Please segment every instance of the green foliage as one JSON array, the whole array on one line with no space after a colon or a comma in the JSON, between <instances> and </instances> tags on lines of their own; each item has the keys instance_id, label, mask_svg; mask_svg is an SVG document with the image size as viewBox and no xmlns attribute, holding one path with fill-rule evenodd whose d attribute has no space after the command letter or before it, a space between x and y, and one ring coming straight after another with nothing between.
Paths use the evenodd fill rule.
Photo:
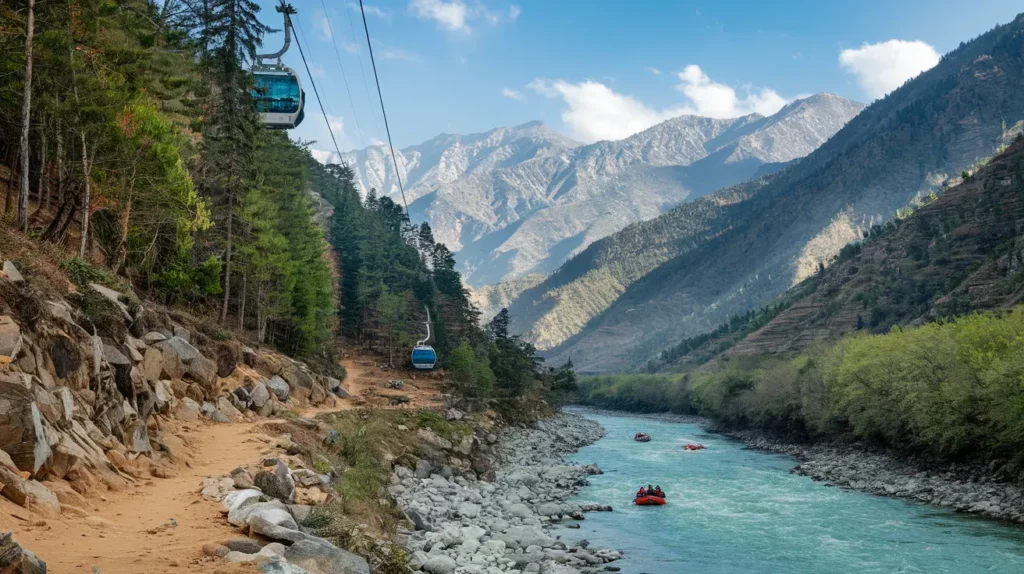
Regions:
<instances>
[{"instance_id":1,"label":"green foliage","mask_svg":"<svg viewBox=\"0 0 1024 574\"><path fill-rule=\"evenodd\" d=\"M715 370L703 370L684 375L629 375L583 378L579 398L584 404L646 412L698 412L733 428L760 428L800 438L842 438L861 440L946 458L977 456L1007 464L1018 480L1024 477L1024 305L1006 313L976 314L914 328L895 327L887 335L856 334L830 345L822 344L792 359L767 356L731 360Z\"/></svg>"},{"instance_id":2,"label":"green foliage","mask_svg":"<svg viewBox=\"0 0 1024 574\"><path fill-rule=\"evenodd\" d=\"M495 383L495 376L490 367L489 359L485 353L478 354L467 341L463 341L459 346L454 349L448 366L448 371L454 389L458 395L469 398L482 398L488 396L493 390Z\"/></svg>"}]
</instances>

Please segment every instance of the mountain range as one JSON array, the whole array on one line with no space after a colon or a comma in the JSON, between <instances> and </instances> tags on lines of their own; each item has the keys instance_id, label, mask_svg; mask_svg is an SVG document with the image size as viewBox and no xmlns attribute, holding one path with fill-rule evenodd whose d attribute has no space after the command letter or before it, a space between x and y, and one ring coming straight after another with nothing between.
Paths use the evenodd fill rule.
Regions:
<instances>
[{"instance_id":1,"label":"mountain range","mask_svg":"<svg viewBox=\"0 0 1024 574\"><path fill-rule=\"evenodd\" d=\"M780 168L816 149L864 107L858 103L832 94L819 94L792 102L770 117L754 114L732 119L715 119L687 115L671 119L625 139L581 145L536 122L469 135L442 135L418 145L395 151L412 221L429 221L436 238L454 251L467 284L477 289L507 280L517 280L502 291L534 282L522 278L550 273L590 244L637 221L653 218L680 203ZM393 162L385 145L343 154L346 162L354 168L362 188L402 200Z\"/></svg>"},{"instance_id":2,"label":"mountain range","mask_svg":"<svg viewBox=\"0 0 1024 574\"><path fill-rule=\"evenodd\" d=\"M997 149L1024 114L1024 15L947 53L940 63L866 108L813 153L779 172L690 201L653 220L637 223L590 246L541 283L523 292L509 307L513 317L523 318L513 327L548 349L546 354L553 362L571 358L581 372L612 372L633 369L659 356L664 349L686 338L713 330L730 317L763 307L785 291L828 266L845 245L862 240L872 227L890 220L923 197L942 192L944 185Z\"/></svg>"}]
</instances>

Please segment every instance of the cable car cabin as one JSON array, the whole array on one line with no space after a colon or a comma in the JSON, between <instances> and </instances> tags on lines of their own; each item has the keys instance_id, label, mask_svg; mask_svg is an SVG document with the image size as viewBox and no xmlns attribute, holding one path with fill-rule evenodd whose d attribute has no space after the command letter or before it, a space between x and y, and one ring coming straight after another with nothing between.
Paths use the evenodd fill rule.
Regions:
<instances>
[{"instance_id":1,"label":"cable car cabin","mask_svg":"<svg viewBox=\"0 0 1024 574\"><path fill-rule=\"evenodd\" d=\"M281 66L277 67L258 68L253 71L255 85L252 94L256 111L260 114L264 127L276 129L289 129L297 127L304 118L304 92L301 88L298 76L293 69Z\"/></svg>"},{"instance_id":2,"label":"cable car cabin","mask_svg":"<svg viewBox=\"0 0 1024 574\"><path fill-rule=\"evenodd\" d=\"M411 356L411 361L415 369L430 370L434 368L436 363L436 354L434 350L431 346L421 345L417 345L413 350Z\"/></svg>"}]
</instances>

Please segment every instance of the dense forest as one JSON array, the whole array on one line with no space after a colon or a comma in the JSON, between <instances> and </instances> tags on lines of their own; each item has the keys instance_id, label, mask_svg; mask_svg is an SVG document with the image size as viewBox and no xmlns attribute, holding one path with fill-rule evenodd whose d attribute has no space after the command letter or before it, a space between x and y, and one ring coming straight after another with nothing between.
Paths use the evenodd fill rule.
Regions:
<instances>
[{"instance_id":1,"label":"dense forest","mask_svg":"<svg viewBox=\"0 0 1024 574\"><path fill-rule=\"evenodd\" d=\"M253 79L248 70L275 14L265 15L252 0L76 0L51 4L22 0L0 6L0 75L0 197L3 220L32 238L67 252L65 267L71 271L100 266L144 298L204 315L260 344L271 344L294 356L334 360L339 334L347 344L385 354L393 365L406 366L411 346L424 335L428 311L440 364L451 369L454 386L473 398L502 398L573 385L571 366L543 369L531 346L507 332L507 312L483 330L447 247L435 241L428 224L412 225L402 207L372 190L357 190L352 172L346 165L322 165L312 158L307 142L293 142L284 132L264 129L253 104Z\"/></svg>"}]
</instances>

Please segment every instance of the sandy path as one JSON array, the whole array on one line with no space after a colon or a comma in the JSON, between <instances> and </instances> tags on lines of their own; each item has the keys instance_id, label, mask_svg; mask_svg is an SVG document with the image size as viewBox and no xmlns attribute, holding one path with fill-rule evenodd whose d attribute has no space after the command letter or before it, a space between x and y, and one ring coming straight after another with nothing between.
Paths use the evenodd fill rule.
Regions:
<instances>
[{"instance_id":1,"label":"sandy path","mask_svg":"<svg viewBox=\"0 0 1024 574\"><path fill-rule=\"evenodd\" d=\"M192 572L223 574L256 572L256 568L231 565L202 555L202 545L242 535L240 531L227 523L221 512L222 504L202 498L198 493L204 478L225 475L236 467L253 463L270 450L270 437L257 429L271 420L261 419L255 422L216 424L203 422L190 424L180 435L189 445L188 464L180 464L173 478L141 480L123 492L109 492L89 499L88 518L65 515L57 518L40 518L0 497L0 531L13 530L18 541L46 561L50 572L54 574L93 572L96 567L101 574L154 574ZM379 395L389 378L401 378L406 374L381 372L371 361L350 359L342 362L348 372L345 385L354 398L339 401L336 406L306 410L304 416L355 408L364 394ZM406 392L412 400L412 406L432 406L437 404L433 381L420 379ZM153 533L148 532L173 518L178 526Z\"/></svg>"},{"instance_id":2,"label":"sandy path","mask_svg":"<svg viewBox=\"0 0 1024 574\"><path fill-rule=\"evenodd\" d=\"M59 518L45 519L45 526L30 526L6 512L0 512L0 528L14 530L18 540L47 562L49 572L57 574L99 571L103 574L206 572L217 573L256 572L250 567L228 566L218 560L204 559L201 549L204 543L236 537L240 533L223 519L220 504L200 497L198 491L204 478L227 473L237 466L257 461L269 447L260 437L270 438L253 431L268 421L263 420L253 423L221 424L202 424L183 436L193 445L190 466L180 465L177 476L167 479L151 479L120 493L106 493L106 501L92 498L92 517L84 519L65 515ZM146 532L165 523L173 517L179 525L155 534Z\"/></svg>"}]
</instances>

